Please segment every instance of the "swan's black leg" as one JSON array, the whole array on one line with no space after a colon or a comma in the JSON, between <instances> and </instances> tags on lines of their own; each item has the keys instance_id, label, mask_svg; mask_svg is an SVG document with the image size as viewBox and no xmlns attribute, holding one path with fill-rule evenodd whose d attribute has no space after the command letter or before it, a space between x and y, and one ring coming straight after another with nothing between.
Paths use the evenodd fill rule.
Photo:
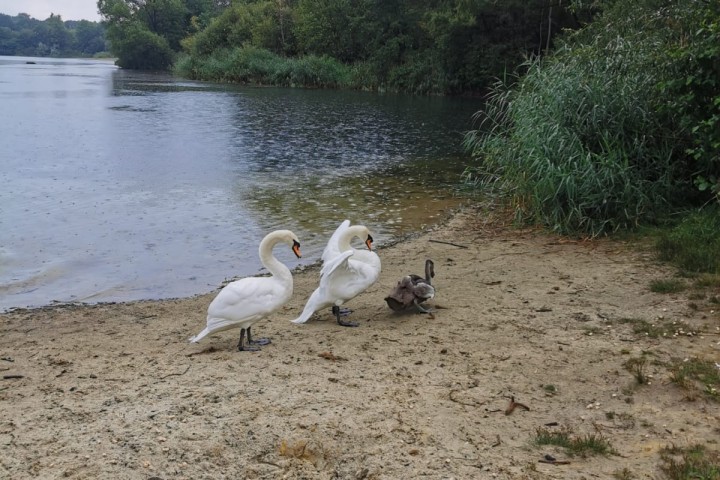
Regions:
<instances>
[{"instance_id":1,"label":"swan's black leg","mask_svg":"<svg viewBox=\"0 0 720 480\"><path fill-rule=\"evenodd\" d=\"M267 345L271 343L271 340L268 338L259 338L255 340L252 340L251 333L251 327L247 327L247 340L248 344L257 345Z\"/></svg>"},{"instance_id":2,"label":"swan's black leg","mask_svg":"<svg viewBox=\"0 0 720 480\"><path fill-rule=\"evenodd\" d=\"M332 311L336 318L338 324L342 326L349 327L357 327L359 323L353 322L348 322L341 320L341 310L339 306L332 306Z\"/></svg>"},{"instance_id":3,"label":"swan's black leg","mask_svg":"<svg viewBox=\"0 0 720 480\"><path fill-rule=\"evenodd\" d=\"M418 303L417 299L414 299L413 302L420 313L431 313L431 310L423 307Z\"/></svg>"},{"instance_id":4,"label":"swan's black leg","mask_svg":"<svg viewBox=\"0 0 720 480\"><path fill-rule=\"evenodd\" d=\"M238 345L238 351L256 351L260 350L260 348L256 346L248 345L244 345L244 340L246 329L242 328L240 333L240 337ZM250 342L250 338L249 329L248 330L248 343Z\"/></svg>"}]
</instances>

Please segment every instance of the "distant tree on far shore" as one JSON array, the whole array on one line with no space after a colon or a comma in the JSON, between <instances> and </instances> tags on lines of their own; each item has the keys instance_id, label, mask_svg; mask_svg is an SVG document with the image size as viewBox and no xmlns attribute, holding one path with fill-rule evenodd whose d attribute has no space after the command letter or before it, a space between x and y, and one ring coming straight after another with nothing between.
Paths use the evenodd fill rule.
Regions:
<instances>
[{"instance_id":1,"label":"distant tree on far shore","mask_svg":"<svg viewBox=\"0 0 720 480\"><path fill-rule=\"evenodd\" d=\"M60 15L51 14L46 20L38 20L24 13L14 16L0 14L0 55L17 56L87 57L93 56L106 51L105 28L101 23L86 20L74 21L63 21Z\"/></svg>"}]
</instances>

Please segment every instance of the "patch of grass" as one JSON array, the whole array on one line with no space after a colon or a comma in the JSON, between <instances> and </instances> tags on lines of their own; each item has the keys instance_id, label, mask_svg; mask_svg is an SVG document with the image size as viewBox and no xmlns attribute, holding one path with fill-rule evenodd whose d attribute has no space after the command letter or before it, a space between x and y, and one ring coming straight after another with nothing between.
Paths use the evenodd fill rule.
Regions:
<instances>
[{"instance_id":1,"label":"patch of grass","mask_svg":"<svg viewBox=\"0 0 720 480\"><path fill-rule=\"evenodd\" d=\"M592 336L593 335L602 334L603 330L602 328L595 326L588 326L583 328L584 331L586 335Z\"/></svg>"},{"instance_id":2,"label":"patch of grass","mask_svg":"<svg viewBox=\"0 0 720 480\"><path fill-rule=\"evenodd\" d=\"M682 291L686 289L687 287L686 283L683 280L675 278L671 278L669 279L660 279L651 281L650 286L650 291L657 293L677 293Z\"/></svg>"},{"instance_id":3,"label":"patch of grass","mask_svg":"<svg viewBox=\"0 0 720 480\"><path fill-rule=\"evenodd\" d=\"M671 370L670 378L673 383L684 389L694 392L702 392L706 397L720 402L720 368L714 361L704 360L695 358L682 361L678 360L671 366Z\"/></svg>"},{"instance_id":4,"label":"patch of grass","mask_svg":"<svg viewBox=\"0 0 720 480\"><path fill-rule=\"evenodd\" d=\"M555 385L549 384L547 385L543 385L542 387L545 392L553 395L557 393L557 387L556 389Z\"/></svg>"},{"instance_id":5,"label":"patch of grass","mask_svg":"<svg viewBox=\"0 0 720 480\"><path fill-rule=\"evenodd\" d=\"M720 288L720 274L701 274L695 279L694 286L701 288Z\"/></svg>"},{"instance_id":6,"label":"patch of grass","mask_svg":"<svg viewBox=\"0 0 720 480\"><path fill-rule=\"evenodd\" d=\"M643 385L648 383L649 379L646 373L647 359L644 357L634 357L627 360L623 365L628 371L632 373L635 378L638 385Z\"/></svg>"},{"instance_id":7,"label":"patch of grass","mask_svg":"<svg viewBox=\"0 0 720 480\"><path fill-rule=\"evenodd\" d=\"M613 475L612 473L614 479L615 478L619 480L632 480L636 478L637 478L629 469L625 468L622 469L624 470L614 472Z\"/></svg>"},{"instance_id":8,"label":"patch of grass","mask_svg":"<svg viewBox=\"0 0 720 480\"><path fill-rule=\"evenodd\" d=\"M708 451L703 445L694 445L686 448L672 447L666 447L660 452L663 463L660 467L670 480L716 480L720 479L720 452L714 451Z\"/></svg>"},{"instance_id":9,"label":"patch of grass","mask_svg":"<svg viewBox=\"0 0 720 480\"><path fill-rule=\"evenodd\" d=\"M592 454L607 455L616 453L610 442L604 436L597 434L589 434L581 436L574 436L569 429L565 428L554 431L541 427L536 430L536 435L534 441L535 445L554 445L566 449L568 454L572 456L578 455L583 457Z\"/></svg>"},{"instance_id":10,"label":"patch of grass","mask_svg":"<svg viewBox=\"0 0 720 480\"><path fill-rule=\"evenodd\" d=\"M686 217L676 226L660 235L656 245L661 260L668 261L674 264L682 270L689 272L708 273L715 277L720 276L720 226L720 208L716 206L711 206L702 210L692 213ZM720 279L714 284L717 286Z\"/></svg>"},{"instance_id":11,"label":"patch of grass","mask_svg":"<svg viewBox=\"0 0 720 480\"><path fill-rule=\"evenodd\" d=\"M659 319L654 323L649 322L643 319L633 318L622 318L616 321L621 324L627 324L632 325L634 333L651 338L656 338L660 337L669 338L676 337L682 335L695 335L699 333L681 320L676 321ZM693 304L689 303L689 308L693 308Z\"/></svg>"},{"instance_id":12,"label":"patch of grass","mask_svg":"<svg viewBox=\"0 0 720 480\"><path fill-rule=\"evenodd\" d=\"M629 324L633 326L633 332L637 334L643 334L648 337L655 338L662 336L666 336L673 331L670 325L666 323L660 324L653 324L643 319L635 318L621 318L618 322L622 324Z\"/></svg>"}]
</instances>

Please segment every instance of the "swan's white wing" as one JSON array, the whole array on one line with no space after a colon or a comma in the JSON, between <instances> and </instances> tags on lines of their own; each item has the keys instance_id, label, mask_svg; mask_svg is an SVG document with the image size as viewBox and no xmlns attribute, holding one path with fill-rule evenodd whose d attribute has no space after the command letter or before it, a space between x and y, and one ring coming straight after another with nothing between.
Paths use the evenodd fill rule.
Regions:
<instances>
[{"instance_id":1,"label":"swan's white wing","mask_svg":"<svg viewBox=\"0 0 720 480\"><path fill-rule=\"evenodd\" d=\"M292 284L288 286L274 277L251 277L232 282L223 288L208 307L208 317L219 317L239 320L259 314L269 314L287 302L292 294Z\"/></svg>"},{"instance_id":2,"label":"swan's white wing","mask_svg":"<svg viewBox=\"0 0 720 480\"><path fill-rule=\"evenodd\" d=\"M238 325L244 328L249 326L276 310L288 301L292 294L292 283L284 282L275 277L252 277L238 280L227 285L222 289L208 307L207 324L206 328L196 336L189 340L196 343L209 334L228 329Z\"/></svg>"},{"instance_id":3,"label":"swan's white wing","mask_svg":"<svg viewBox=\"0 0 720 480\"><path fill-rule=\"evenodd\" d=\"M352 257L345 253L333 260L333 269L328 271L326 275L322 276L319 289L323 292L323 296L332 300L334 304L339 305L353 298L364 291L376 281L379 275L379 271L366 263L354 261ZM339 259L347 257L346 260L335 263L335 259Z\"/></svg>"},{"instance_id":4,"label":"swan's white wing","mask_svg":"<svg viewBox=\"0 0 720 480\"><path fill-rule=\"evenodd\" d=\"M321 258L324 263L330 260L340 254L340 251L338 245L338 241L343 232L349 228L350 224L350 220L344 220L338 227L330 238L326 247L323 252Z\"/></svg>"},{"instance_id":5,"label":"swan's white wing","mask_svg":"<svg viewBox=\"0 0 720 480\"><path fill-rule=\"evenodd\" d=\"M328 260L323 263L320 274L322 283L323 277L329 276L336 270L344 265L346 266L348 260L355 252L351 249L341 253Z\"/></svg>"}]
</instances>

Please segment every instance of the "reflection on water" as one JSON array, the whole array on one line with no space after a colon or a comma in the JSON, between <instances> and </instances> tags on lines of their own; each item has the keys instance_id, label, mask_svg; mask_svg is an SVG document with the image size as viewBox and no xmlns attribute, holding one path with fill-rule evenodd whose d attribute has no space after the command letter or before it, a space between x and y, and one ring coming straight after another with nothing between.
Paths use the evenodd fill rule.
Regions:
<instances>
[{"instance_id":1,"label":"reflection on water","mask_svg":"<svg viewBox=\"0 0 720 480\"><path fill-rule=\"evenodd\" d=\"M4 186L0 191L0 309L62 301L102 301L185 296L212 290L227 279L258 272L257 244L264 234L275 228L292 228L302 241L304 258L298 261L279 248L277 256L291 267L316 260L328 236L344 218L371 226L379 243L432 222L459 201L451 191L464 165L459 143L479 103L465 99L420 98L352 92L244 87L183 81L166 75L122 71L103 61L35 59L33 66L16 57L0 57L0 100L3 104L0 178Z\"/></svg>"}]
</instances>

